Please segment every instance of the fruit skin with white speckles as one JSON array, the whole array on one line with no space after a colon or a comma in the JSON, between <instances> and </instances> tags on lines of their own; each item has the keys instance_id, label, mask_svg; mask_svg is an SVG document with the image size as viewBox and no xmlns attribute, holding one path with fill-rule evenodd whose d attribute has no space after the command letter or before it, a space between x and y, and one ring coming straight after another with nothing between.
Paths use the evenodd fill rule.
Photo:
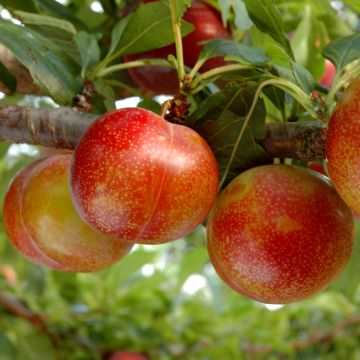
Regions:
<instances>
[{"instance_id":1,"label":"fruit skin with white speckles","mask_svg":"<svg viewBox=\"0 0 360 360\"><path fill-rule=\"evenodd\" d=\"M216 271L225 282L237 292L260 302L280 304L294 302L310 297L327 287L340 273L347 263L352 251L354 226L351 211L339 196L326 178L319 174L302 168L285 165L269 165L253 168L236 177L223 191L209 216L207 231L208 252Z\"/></svg>"},{"instance_id":2,"label":"fruit skin with white speckles","mask_svg":"<svg viewBox=\"0 0 360 360\"><path fill-rule=\"evenodd\" d=\"M338 193L355 213L360 214L360 119L360 78L356 78L345 90L337 104L329 122L326 141L326 155L329 175Z\"/></svg>"},{"instance_id":3,"label":"fruit skin with white speckles","mask_svg":"<svg viewBox=\"0 0 360 360\"><path fill-rule=\"evenodd\" d=\"M153 112L139 108L125 108L108 113L94 123L84 135L76 147L73 158L71 174L71 190L75 206L83 219L91 226L104 233L118 236L125 240L137 243L154 244L168 242L187 235L205 220L217 196L219 178L217 162L211 150L203 138L190 128L168 122Z\"/></svg>"},{"instance_id":4,"label":"fruit skin with white speckles","mask_svg":"<svg viewBox=\"0 0 360 360\"><path fill-rule=\"evenodd\" d=\"M24 169L13 181L6 196L4 207L4 220L5 228L10 239L17 250L31 261L50 268L64 271L83 272L97 271L111 266L129 252L133 244L122 242L116 238L106 236L95 231L85 224L76 212L70 196L68 179L71 159L71 155L57 155L38 162Z\"/></svg>"}]
</instances>

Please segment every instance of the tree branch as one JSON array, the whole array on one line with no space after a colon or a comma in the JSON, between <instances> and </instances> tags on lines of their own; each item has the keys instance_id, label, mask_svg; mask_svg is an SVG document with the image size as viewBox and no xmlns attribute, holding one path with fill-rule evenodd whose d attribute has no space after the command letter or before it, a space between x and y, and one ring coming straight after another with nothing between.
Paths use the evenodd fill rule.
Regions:
<instances>
[{"instance_id":1,"label":"tree branch","mask_svg":"<svg viewBox=\"0 0 360 360\"><path fill-rule=\"evenodd\" d=\"M74 149L79 139L91 123L96 119L97 115L82 113L69 108L62 107L54 109L39 109L27 107L4 105L0 105L0 140L7 140L16 143L24 143L71 149ZM325 151L325 145L326 129L322 123L318 122L303 122L301 123L277 123L267 124L266 136L260 143L263 148L271 157L292 158L307 161L323 159Z\"/></svg>"},{"instance_id":2,"label":"tree branch","mask_svg":"<svg viewBox=\"0 0 360 360\"><path fill-rule=\"evenodd\" d=\"M0 105L0 140L7 140L16 143L38 144L39 145L63 148L74 149L79 139L89 126L91 122L95 120L96 115L82 113L69 108L62 107L54 109L38 109L29 107Z\"/></svg>"},{"instance_id":3,"label":"tree branch","mask_svg":"<svg viewBox=\"0 0 360 360\"><path fill-rule=\"evenodd\" d=\"M28 322L32 325L38 330L49 337L55 349L59 346L59 340L63 340L70 337L80 346L88 350L95 351L100 353L104 353L106 351L102 349L95 349L92 343L87 339L81 336L77 336L65 329L55 331L50 328L46 321L46 317L40 314L35 313L32 311L24 304L16 298L12 298L5 294L0 291L0 308L2 307L8 314L22 319Z\"/></svg>"},{"instance_id":4,"label":"tree branch","mask_svg":"<svg viewBox=\"0 0 360 360\"><path fill-rule=\"evenodd\" d=\"M30 311L27 307L17 300L9 297L3 293L0 293L0 305L4 308L6 312L15 316L23 319L29 322L40 331L48 334L50 333L48 329L45 321L43 316L34 313Z\"/></svg>"},{"instance_id":5,"label":"tree branch","mask_svg":"<svg viewBox=\"0 0 360 360\"><path fill-rule=\"evenodd\" d=\"M264 139L260 143L270 157L287 158L300 159L298 160L309 161L324 159L325 155L326 126L320 122L312 122L281 123L275 123L267 124L266 135Z\"/></svg>"}]
</instances>

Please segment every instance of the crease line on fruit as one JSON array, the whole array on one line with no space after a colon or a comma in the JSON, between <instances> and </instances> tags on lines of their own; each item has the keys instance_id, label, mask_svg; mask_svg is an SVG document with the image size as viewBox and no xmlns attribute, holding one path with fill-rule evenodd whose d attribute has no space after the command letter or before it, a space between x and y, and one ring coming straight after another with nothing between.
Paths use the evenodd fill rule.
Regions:
<instances>
[{"instance_id":1,"label":"crease line on fruit","mask_svg":"<svg viewBox=\"0 0 360 360\"><path fill-rule=\"evenodd\" d=\"M167 175L168 165L166 165L163 172L161 177L160 184L151 212L147 220L143 225L139 231L137 236L140 240L146 229L147 227L151 221L158 206L160 199L161 194L164 186L166 175ZM168 123L166 123L168 131L170 138L170 148L172 144L174 136L173 129Z\"/></svg>"}]
</instances>

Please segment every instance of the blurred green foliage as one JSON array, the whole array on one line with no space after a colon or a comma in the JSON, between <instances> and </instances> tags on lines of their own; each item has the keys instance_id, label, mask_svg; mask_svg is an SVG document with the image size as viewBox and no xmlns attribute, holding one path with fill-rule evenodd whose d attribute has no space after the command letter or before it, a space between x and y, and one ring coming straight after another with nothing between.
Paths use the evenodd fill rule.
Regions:
<instances>
[{"instance_id":1,"label":"blurred green foliage","mask_svg":"<svg viewBox=\"0 0 360 360\"><path fill-rule=\"evenodd\" d=\"M270 307L248 299L236 293L223 284L210 264L205 247L205 229L200 227L188 237L169 244L154 246L136 246L132 252L121 261L109 269L91 274L55 272L29 263L14 251L4 233L0 210L0 294L14 300L14 304L44 317L47 331L40 331L30 322L5 310L4 304L0 300L0 360L79 360L100 359L119 349L139 351L156 360L299 359L360 360L360 222L356 227L355 248L349 264L337 281L326 291L308 300L280 307ZM278 12L271 9L276 22L261 23L269 15L266 7L274 2L268 0L246 1L208 0L221 10L224 19L230 19L234 14L228 14L229 8L244 9L243 3L251 7L250 16L258 25L246 33L250 17L236 13L233 32L239 40L251 38L252 45L262 47L271 58L271 64L284 71L292 56L318 80L324 70L324 57L320 54L328 41L353 34L360 9L357 1L343 1L348 6L341 11L340 16L327 0L277 0ZM12 12L20 10L41 15L22 17L28 26L66 52L70 68L77 67L83 78L100 57L106 57L106 49L119 13L131 4L130 0L100 0L105 13L100 14L91 10L92 0L67 0L68 7L52 0L0 0L0 4ZM0 205L9 182L16 172L34 159L30 148L0 142ZM114 107L114 94L120 87L129 89L128 76L122 71L118 77L96 80L95 87L102 90L94 96L94 111L101 112ZM285 97L283 93L269 93L264 98L267 120L280 121L286 118L284 109ZM49 86L48 93L57 95L63 105L71 100L70 90L61 96L57 91L57 81L67 69L66 62L58 62L52 79L42 78L42 71L37 76ZM48 98L14 95L0 98L0 104L13 104L50 108L53 104ZM32 51L29 44L29 53L45 63L51 60L51 55ZM144 97L140 106L160 110L157 102ZM79 35L89 46L72 40L72 29L69 24L73 25ZM119 24L112 36L121 44L123 25ZM150 46L156 47L161 38L153 35ZM55 17L62 22L48 21L47 15ZM291 31L294 35L289 43L286 37ZM1 66L0 75L9 75ZM77 80L63 78L71 83ZM272 99L280 97L278 104ZM14 27L2 24L4 28Z\"/></svg>"},{"instance_id":2,"label":"blurred green foliage","mask_svg":"<svg viewBox=\"0 0 360 360\"><path fill-rule=\"evenodd\" d=\"M0 360L100 359L113 350L128 349L145 353L152 359L288 359L359 359L360 321L360 224L357 224L356 244L352 258L343 274L328 290L308 300L276 308L252 301L232 291L218 278L209 262L205 246L205 229L201 226L187 238L169 244L154 246L138 246L125 258L109 269L96 273L64 273L48 270L30 263L21 257L13 250L1 228L0 239L0 268L9 267L16 273L16 282L8 283L4 275L0 276L0 292L24 304L33 312L43 316L52 336L37 330L31 323L4 311L0 303ZM9 152L3 151L4 155L0 163L1 189L0 197L3 197L6 184L18 169L34 158L24 154L10 155L15 151L14 146ZM2 149L8 146L2 143Z\"/></svg>"}]
</instances>

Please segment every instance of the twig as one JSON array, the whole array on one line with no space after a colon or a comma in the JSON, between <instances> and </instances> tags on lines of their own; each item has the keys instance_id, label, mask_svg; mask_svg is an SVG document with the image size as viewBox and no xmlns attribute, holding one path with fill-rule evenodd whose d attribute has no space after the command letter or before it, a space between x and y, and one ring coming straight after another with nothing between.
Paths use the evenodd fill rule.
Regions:
<instances>
[{"instance_id":1,"label":"twig","mask_svg":"<svg viewBox=\"0 0 360 360\"><path fill-rule=\"evenodd\" d=\"M87 350L96 351L100 353L104 353L104 350L95 349L93 345L90 341L85 338L78 336L74 337L72 332L65 329L59 331L55 331L51 329L46 321L46 317L40 314L35 313L20 301L18 299L12 298L5 294L0 291L0 306L9 314L22 319L28 322L32 325L38 330L49 337L54 347L55 348L59 348L59 340L63 340L69 337L79 345Z\"/></svg>"},{"instance_id":2,"label":"twig","mask_svg":"<svg viewBox=\"0 0 360 360\"><path fill-rule=\"evenodd\" d=\"M23 319L29 322L40 331L49 335L50 331L48 330L47 325L43 316L32 312L26 306L16 299L11 298L7 295L3 293L0 293L0 305L4 308L6 312L15 316Z\"/></svg>"}]
</instances>

